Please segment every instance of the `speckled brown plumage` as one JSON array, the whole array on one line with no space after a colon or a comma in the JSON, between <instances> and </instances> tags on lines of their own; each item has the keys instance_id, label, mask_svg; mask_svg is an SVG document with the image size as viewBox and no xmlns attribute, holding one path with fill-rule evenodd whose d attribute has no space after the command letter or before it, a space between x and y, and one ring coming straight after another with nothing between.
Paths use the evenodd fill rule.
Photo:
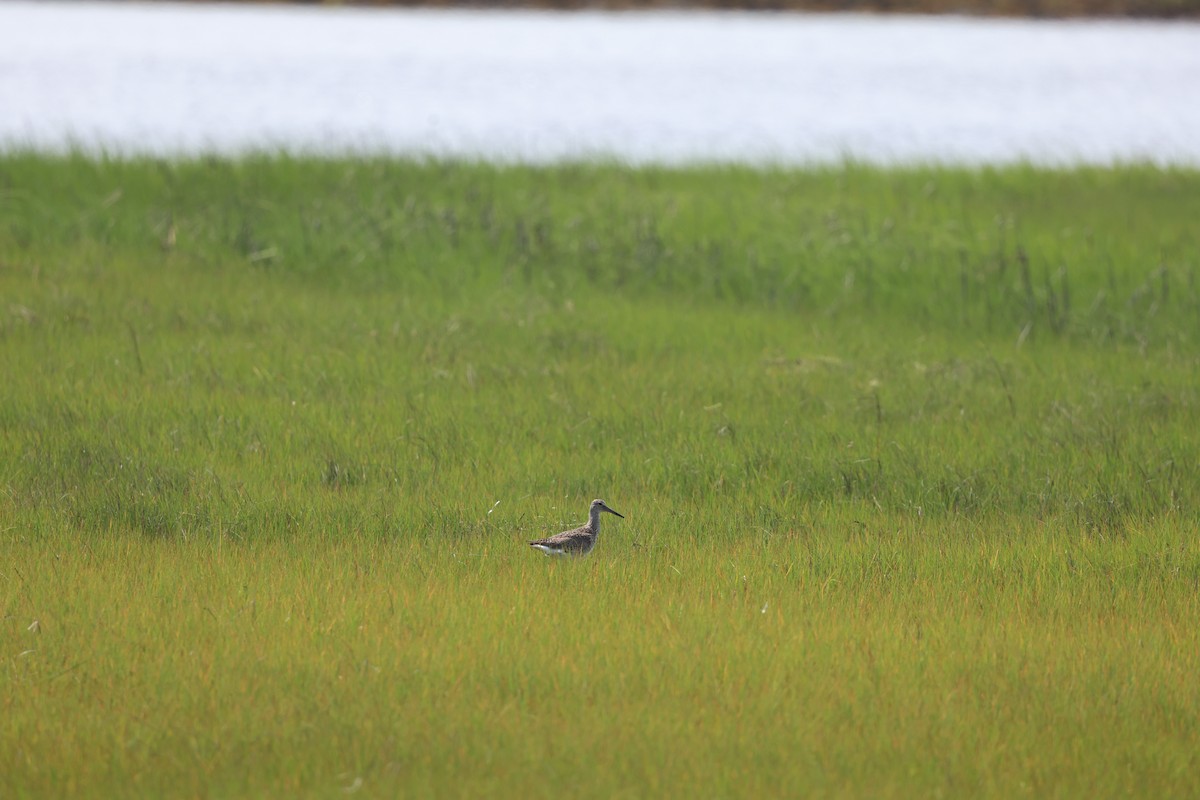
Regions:
<instances>
[{"instance_id":1,"label":"speckled brown plumage","mask_svg":"<svg viewBox=\"0 0 1200 800\"><path fill-rule=\"evenodd\" d=\"M579 527L550 537L529 542L530 546L549 555L559 555L582 556L590 552L595 546L600 530L600 512L607 512L623 518L623 515L611 509L599 498L591 503L588 523Z\"/></svg>"}]
</instances>

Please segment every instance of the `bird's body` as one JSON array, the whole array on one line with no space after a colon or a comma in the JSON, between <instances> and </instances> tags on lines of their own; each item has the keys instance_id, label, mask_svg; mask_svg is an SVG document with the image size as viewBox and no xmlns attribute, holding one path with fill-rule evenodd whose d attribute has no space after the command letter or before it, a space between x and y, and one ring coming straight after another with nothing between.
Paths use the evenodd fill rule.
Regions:
<instances>
[{"instance_id":1,"label":"bird's body","mask_svg":"<svg viewBox=\"0 0 1200 800\"><path fill-rule=\"evenodd\" d=\"M587 555L594 547L600 531L600 512L607 512L623 518L623 516L610 508L601 500L597 499L591 503L588 523L577 528L546 538L529 542L530 546L548 555L560 556L564 555L575 556Z\"/></svg>"}]
</instances>

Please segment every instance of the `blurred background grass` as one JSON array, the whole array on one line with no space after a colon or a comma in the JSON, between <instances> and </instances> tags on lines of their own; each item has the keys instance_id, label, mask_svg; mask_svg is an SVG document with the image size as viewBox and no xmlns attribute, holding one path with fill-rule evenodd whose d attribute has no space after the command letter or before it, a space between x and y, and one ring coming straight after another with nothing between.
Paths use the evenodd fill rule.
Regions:
<instances>
[{"instance_id":1,"label":"blurred background grass","mask_svg":"<svg viewBox=\"0 0 1200 800\"><path fill-rule=\"evenodd\" d=\"M613 485L705 509L733 498L765 517L846 500L910 514L1075 514L1088 524L1112 526L1127 514L1159 514L1194 506L1196 315L1196 173L1143 167L1073 171L838 168L779 172L720 167L677 171L577 165L540 169L462 164L292 159L97 162L14 156L4 163L4 369L13 379L0 411L7 430L9 480L23 487L14 500L42 513L57 509L96 529L108 519L163 534L192 529L293 531L338 506L348 527L462 532L481 525L477 512L503 496L577 497ZM393 506L396 491L422 501Z\"/></svg>"}]
</instances>

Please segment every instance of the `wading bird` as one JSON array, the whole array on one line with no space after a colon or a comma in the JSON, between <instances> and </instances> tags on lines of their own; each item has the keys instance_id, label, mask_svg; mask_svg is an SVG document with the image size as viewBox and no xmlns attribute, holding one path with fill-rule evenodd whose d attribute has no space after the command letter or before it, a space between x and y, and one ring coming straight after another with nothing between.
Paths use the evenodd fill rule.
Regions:
<instances>
[{"instance_id":1,"label":"wading bird","mask_svg":"<svg viewBox=\"0 0 1200 800\"><path fill-rule=\"evenodd\" d=\"M621 514L608 507L602 500L596 499L591 503L589 521L583 526L546 538L530 542L530 546L548 555L559 556L565 555L574 556L586 555L594 548L600 529L600 513L605 512L624 518Z\"/></svg>"}]
</instances>

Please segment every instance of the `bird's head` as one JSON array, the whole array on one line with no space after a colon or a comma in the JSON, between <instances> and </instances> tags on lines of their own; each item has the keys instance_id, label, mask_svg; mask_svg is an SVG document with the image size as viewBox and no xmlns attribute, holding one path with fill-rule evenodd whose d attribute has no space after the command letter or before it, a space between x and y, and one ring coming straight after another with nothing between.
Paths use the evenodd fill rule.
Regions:
<instances>
[{"instance_id":1,"label":"bird's head","mask_svg":"<svg viewBox=\"0 0 1200 800\"><path fill-rule=\"evenodd\" d=\"M591 505L591 510L593 514L597 513L601 511L613 514L624 519L624 516L607 506L605 502L600 499L595 499Z\"/></svg>"}]
</instances>

